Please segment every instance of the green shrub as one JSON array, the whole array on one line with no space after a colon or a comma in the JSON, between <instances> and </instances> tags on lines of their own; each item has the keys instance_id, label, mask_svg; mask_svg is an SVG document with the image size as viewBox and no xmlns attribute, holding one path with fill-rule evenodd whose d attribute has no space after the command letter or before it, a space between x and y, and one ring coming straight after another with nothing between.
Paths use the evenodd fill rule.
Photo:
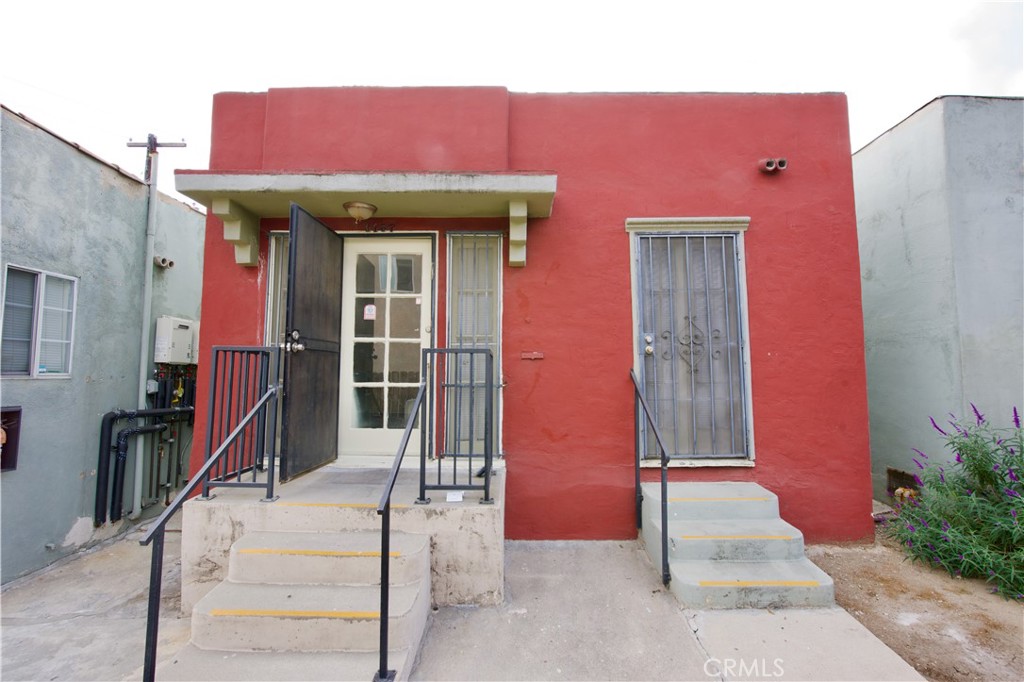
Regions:
<instances>
[{"instance_id":1,"label":"green shrub","mask_svg":"<svg viewBox=\"0 0 1024 682\"><path fill-rule=\"evenodd\" d=\"M886 525L886 534L898 540L911 559L945 568L951 575L984 578L992 584L993 590L1010 599L1024 600L1024 487L1024 440L1018 410L1013 408L1013 428L995 428L973 404L974 421L958 420L953 414L947 431L931 418L932 426L946 438L946 447L953 455L954 462L941 465L929 462L926 454L917 449L914 461L919 470L914 476L920 488L918 494L895 507L895 516Z\"/></svg>"}]
</instances>

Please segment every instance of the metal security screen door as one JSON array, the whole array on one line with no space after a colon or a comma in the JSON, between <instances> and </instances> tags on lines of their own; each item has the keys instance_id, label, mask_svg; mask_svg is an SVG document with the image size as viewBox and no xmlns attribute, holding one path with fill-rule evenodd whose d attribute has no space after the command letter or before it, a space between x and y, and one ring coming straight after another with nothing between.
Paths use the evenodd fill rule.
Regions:
<instances>
[{"instance_id":1,"label":"metal security screen door","mask_svg":"<svg viewBox=\"0 0 1024 682\"><path fill-rule=\"evenodd\" d=\"M492 375L488 381L484 357L467 354L458 355L458 360L446 367L446 381L451 385L472 386L474 390L458 392L458 397L450 398L445 408L448 422L445 429L444 452L457 455L480 455L484 450L485 434L490 433L494 452L500 452L500 418L488 432L485 422L486 406L484 387L489 382L493 387L492 404L495 413L500 413L501 323L501 267L502 241L500 235L484 234L451 234L449 238L448 260L449 264L449 305L448 346L454 349L487 349L493 356Z\"/></svg>"},{"instance_id":2,"label":"metal security screen door","mask_svg":"<svg viewBox=\"0 0 1024 682\"><path fill-rule=\"evenodd\" d=\"M636 248L639 285L637 294L640 364L646 397L655 414L657 423L674 458L745 458L750 456L746 423L746 402L738 234L685 235L638 235ZM647 455L656 457L657 449L649 432L644 440Z\"/></svg>"},{"instance_id":3,"label":"metal security screen door","mask_svg":"<svg viewBox=\"0 0 1024 682\"><path fill-rule=\"evenodd\" d=\"M342 239L294 203L290 212L289 259L286 314L286 334L292 349L303 348L286 354L281 446L280 477L283 481L334 460L338 453L338 385L340 332Z\"/></svg>"},{"instance_id":4,"label":"metal security screen door","mask_svg":"<svg viewBox=\"0 0 1024 682\"><path fill-rule=\"evenodd\" d=\"M340 422L341 455L394 455L396 451L421 382L421 350L430 346L432 315L432 243L430 239L402 238L351 238L346 241L343 272L342 343L340 386L341 409ZM409 454L419 453L419 433L416 429L409 443Z\"/></svg>"}]
</instances>

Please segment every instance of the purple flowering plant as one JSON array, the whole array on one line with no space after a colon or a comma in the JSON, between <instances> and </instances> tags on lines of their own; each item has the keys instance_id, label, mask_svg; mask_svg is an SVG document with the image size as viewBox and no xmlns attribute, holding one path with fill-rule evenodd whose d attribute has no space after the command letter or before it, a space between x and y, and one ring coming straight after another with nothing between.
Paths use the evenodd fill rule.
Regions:
<instances>
[{"instance_id":1,"label":"purple flowering plant","mask_svg":"<svg viewBox=\"0 0 1024 682\"><path fill-rule=\"evenodd\" d=\"M1024 439L1018 409L1013 407L1011 427L997 428L972 402L968 419L957 419L952 413L951 430L944 429L931 417L931 425L943 438L950 460L944 461L914 448L915 480L919 491L909 502L895 506L896 518L885 526L887 534L897 540L911 559L944 568L950 575L985 579L1004 597L1024 602L1024 508L1024 485L1019 472L1024 471Z\"/></svg>"}]
</instances>

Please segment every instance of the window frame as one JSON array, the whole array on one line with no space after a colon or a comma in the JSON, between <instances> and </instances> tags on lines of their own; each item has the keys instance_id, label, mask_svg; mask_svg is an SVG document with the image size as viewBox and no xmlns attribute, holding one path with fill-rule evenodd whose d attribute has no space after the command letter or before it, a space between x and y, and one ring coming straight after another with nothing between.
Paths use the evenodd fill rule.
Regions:
<instances>
[{"instance_id":1,"label":"window frame","mask_svg":"<svg viewBox=\"0 0 1024 682\"><path fill-rule=\"evenodd\" d=\"M4 268L2 299L0 299L0 340L3 333L3 322L7 305L8 277L11 270L21 271L35 276L34 300L32 310L31 334L29 354L29 365L28 372L5 372L0 368L0 375L4 380L15 379L68 379L72 377L77 315L78 292L80 279L77 277L12 263L7 263ZM67 356L67 368L65 372L40 372L38 362L42 340L43 311L48 278L58 279L71 283L71 298L70 307L71 319L66 340L68 345Z\"/></svg>"},{"instance_id":2,"label":"window frame","mask_svg":"<svg viewBox=\"0 0 1024 682\"><path fill-rule=\"evenodd\" d=\"M474 230L449 230L446 236L446 264L445 313L446 317L445 340L446 347L452 347L453 340L457 334L453 326L457 319L455 295L459 287L453 280L453 255L456 249L455 240L470 238L481 238L493 240L497 258L495 270L496 278L494 292L496 309L494 322L496 326L493 335L495 342L494 367L495 375L495 396L494 453L496 457L504 456L503 425L504 406L503 393L504 379L503 362L504 299L505 255L505 236L502 232Z\"/></svg>"},{"instance_id":3,"label":"window frame","mask_svg":"<svg viewBox=\"0 0 1024 682\"><path fill-rule=\"evenodd\" d=\"M745 457L729 458L693 458L671 457L669 467L753 467L755 463L755 443L749 322L749 307L744 236L749 226L750 217L682 217L626 218L625 229L629 237L632 310L633 370L642 377L640 330L640 312L638 302L638 289L640 282L638 243L642 236L735 236L737 267L736 273L740 302L739 321L743 340L741 358L743 376L744 406L744 424L747 440L747 453ZM660 467L660 460L643 458L640 467Z\"/></svg>"}]
</instances>

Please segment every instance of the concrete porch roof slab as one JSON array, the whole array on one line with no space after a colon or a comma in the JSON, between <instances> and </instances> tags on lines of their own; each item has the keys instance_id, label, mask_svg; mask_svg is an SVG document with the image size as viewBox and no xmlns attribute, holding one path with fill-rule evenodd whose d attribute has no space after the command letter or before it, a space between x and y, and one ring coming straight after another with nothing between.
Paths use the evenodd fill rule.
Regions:
<instances>
[{"instance_id":1,"label":"concrete porch roof slab","mask_svg":"<svg viewBox=\"0 0 1024 682\"><path fill-rule=\"evenodd\" d=\"M176 190L209 208L218 200L230 202L256 218L288 217L290 202L296 202L317 216L344 216L343 203L350 201L370 202L378 207L375 217L419 217L423 218L508 217L511 202L525 202L528 218L550 217L558 175L542 172L380 172L376 171L331 173L208 171L180 170L175 173Z\"/></svg>"}]
</instances>

